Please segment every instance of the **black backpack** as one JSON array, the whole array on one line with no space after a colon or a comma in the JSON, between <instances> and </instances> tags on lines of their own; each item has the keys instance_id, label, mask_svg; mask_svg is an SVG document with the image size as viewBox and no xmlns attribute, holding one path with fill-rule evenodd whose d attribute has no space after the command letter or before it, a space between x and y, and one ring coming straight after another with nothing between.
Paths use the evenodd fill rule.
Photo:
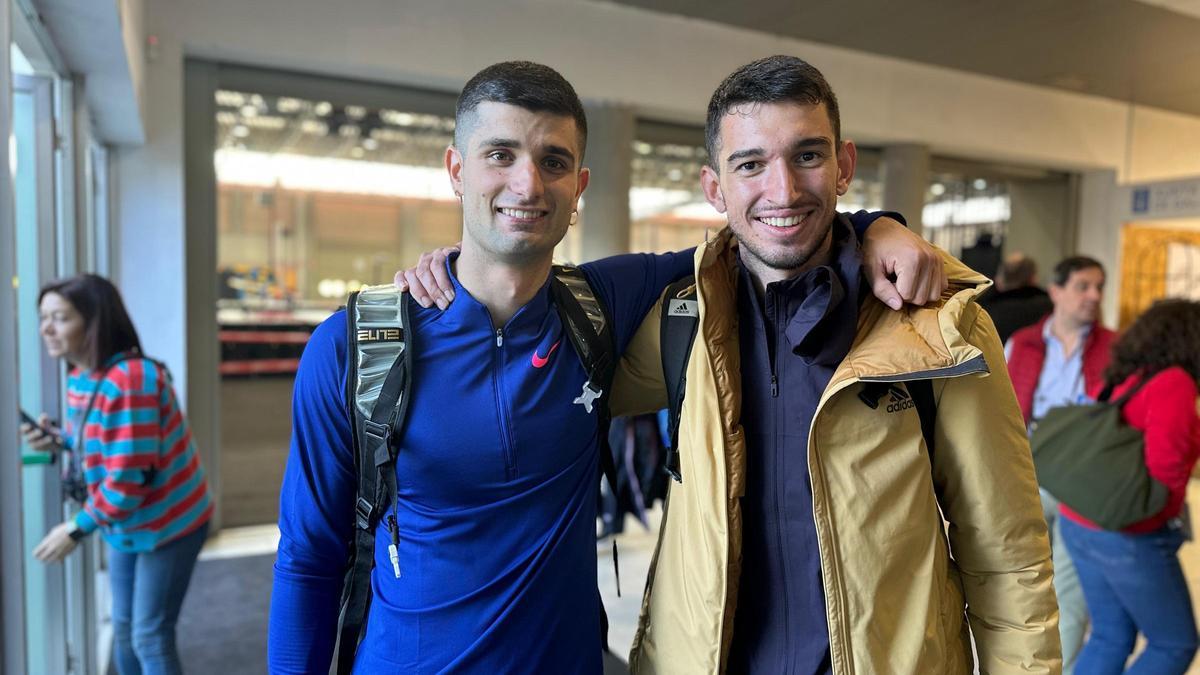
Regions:
<instances>
[{"instance_id":1,"label":"black backpack","mask_svg":"<svg viewBox=\"0 0 1200 675\"><path fill-rule=\"evenodd\" d=\"M355 466L358 482L355 510L355 529L349 552L339 615L337 673L350 673L365 623L371 597L370 578L374 565L375 531L390 504L396 504L396 439L404 424L412 382L412 350L410 344L407 294L390 285L366 287L350 295L347 303L348 359L346 399L353 428ZM567 334L588 375L587 390L598 406L600 464L605 479L615 487L615 464L607 441L610 416L608 400L617 362L611 319L580 269L556 264L551 271L550 294ZM390 537L389 555L396 577L401 576L398 561L398 530L394 516L386 516ZM607 645L607 617L600 603L602 638Z\"/></svg>"},{"instance_id":2,"label":"black backpack","mask_svg":"<svg viewBox=\"0 0 1200 675\"><path fill-rule=\"evenodd\" d=\"M668 400L668 430L671 444L666 451L665 470L678 482L682 482L678 447L679 425L686 388L686 370L699 325L699 310L694 275L672 283L666 290L660 316L660 346L664 376ZM861 401L872 409L877 409L880 399L899 382L904 383L919 415L922 432L932 462L937 408L930 379L897 380L886 379L872 380L863 379L863 386L858 395Z\"/></svg>"}]
</instances>

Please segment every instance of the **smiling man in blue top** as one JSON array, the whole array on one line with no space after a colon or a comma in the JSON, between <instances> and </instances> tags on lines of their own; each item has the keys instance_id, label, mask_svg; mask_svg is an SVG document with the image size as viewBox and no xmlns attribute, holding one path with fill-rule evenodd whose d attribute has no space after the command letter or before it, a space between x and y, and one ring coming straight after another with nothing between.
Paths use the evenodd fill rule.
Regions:
<instances>
[{"instance_id":1,"label":"smiling man in blue top","mask_svg":"<svg viewBox=\"0 0 1200 675\"><path fill-rule=\"evenodd\" d=\"M600 673L602 643L594 543L601 411L587 398L586 374L556 310L550 289L552 252L572 223L590 175L582 165L587 129L581 104L570 84L549 67L512 61L484 69L467 84L458 102L455 143L446 151L446 170L463 206L463 250L449 265L457 300L444 309L412 307L408 341L413 351L412 384L405 425L395 432L396 502L388 506L389 528L378 528L369 613L353 664L354 672ZM316 329L304 354L295 384L292 446L281 495L280 539L270 617L268 659L272 673L325 673L332 658L348 549L354 530L357 480L346 400L346 312L338 312ZM691 272L692 252L619 256L582 266L588 282L608 311L618 356L668 283ZM897 237L888 246L912 249L911 240ZM859 213L854 223L864 229L873 216ZM398 558L393 564L387 549L395 540Z\"/></svg>"}]
</instances>

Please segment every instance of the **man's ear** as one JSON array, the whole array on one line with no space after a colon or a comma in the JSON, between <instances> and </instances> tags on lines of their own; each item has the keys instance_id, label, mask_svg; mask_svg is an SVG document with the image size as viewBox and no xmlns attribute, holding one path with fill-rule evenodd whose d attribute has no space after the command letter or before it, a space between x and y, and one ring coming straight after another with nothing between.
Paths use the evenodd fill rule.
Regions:
<instances>
[{"instance_id":1,"label":"man's ear","mask_svg":"<svg viewBox=\"0 0 1200 675\"><path fill-rule=\"evenodd\" d=\"M706 164L701 169L701 186L707 201L720 213L726 213L726 206L724 198L720 188L720 180L719 175L716 170Z\"/></svg>"},{"instance_id":2,"label":"man's ear","mask_svg":"<svg viewBox=\"0 0 1200 675\"><path fill-rule=\"evenodd\" d=\"M857 160L857 151L853 141L845 140L841 145L837 154L838 170L837 193L840 196L846 194L855 171Z\"/></svg>"},{"instance_id":3,"label":"man's ear","mask_svg":"<svg viewBox=\"0 0 1200 675\"><path fill-rule=\"evenodd\" d=\"M445 165L455 194L461 197L463 193L463 182L462 178L463 162L461 154L455 146L452 144L447 147L445 155Z\"/></svg>"},{"instance_id":4,"label":"man's ear","mask_svg":"<svg viewBox=\"0 0 1200 675\"><path fill-rule=\"evenodd\" d=\"M578 184L573 207L574 211L578 209L578 203L580 198L590 182L590 169L584 167L580 169L578 177Z\"/></svg>"}]
</instances>

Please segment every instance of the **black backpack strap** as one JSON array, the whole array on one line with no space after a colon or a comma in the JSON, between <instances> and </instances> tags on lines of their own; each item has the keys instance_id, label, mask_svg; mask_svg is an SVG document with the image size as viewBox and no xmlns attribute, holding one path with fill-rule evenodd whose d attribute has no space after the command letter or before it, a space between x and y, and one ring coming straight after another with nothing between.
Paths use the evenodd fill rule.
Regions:
<instances>
[{"instance_id":1,"label":"black backpack strap","mask_svg":"<svg viewBox=\"0 0 1200 675\"><path fill-rule=\"evenodd\" d=\"M581 396L574 401L583 405L590 413L592 405L598 405L598 446L601 470L614 495L618 494L615 460L608 440L611 415L608 403L616 370L616 347L611 318L603 304L596 296L582 270L574 266L556 265L552 267L551 284L551 296L570 340L588 376ZM607 650L608 618L602 599L597 591L602 646ZM615 538L612 546L618 596L620 592Z\"/></svg>"},{"instance_id":2,"label":"black backpack strap","mask_svg":"<svg viewBox=\"0 0 1200 675\"><path fill-rule=\"evenodd\" d=\"M665 470L678 482L682 482L680 469L678 444L680 419L686 387L686 370L699 324L698 302L694 277L690 276L670 284L665 290L660 322L660 348L664 377L668 399L668 427L670 446L665 451Z\"/></svg>"},{"instance_id":3,"label":"black backpack strap","mask_svg":"<svg viewBox=\"0 0 1200 675\"><path fill-rule=\"evenodd\" d=\"M906 383L907 390L912 398L920 420L922 434L926 443L928 452L932 458L935 448L935 429L937 410L937 405L933 391L933 380L924 379L910 381Z\"/></svg>"},{"instance_id":4,"label":"black backpack strap","mask_svg":"<svg viewBox=\"0 0 1200 675\"><path fill-rule=\"evenodd\" d=\"M611 421L611 415L608 404L612 382L616 371L616 348L612 325L607 310L597 298L583 272L578 267L555 265L552 270L551 287L552 298L568 336L589 377L577 401L590 412L593 406L598 406L599 439L601 470L616 495L616 467L608 441L608 428Z\"/></svg>"},{"instance_id":5,"label":"black backpack strap","mask_svg":"<svg viewBox=\"0 0 1200 675\"><path fill-rule=\"evenodd\" d=\"M350 673L371 600L371 574L374 566L376 529L389 503L395 508L396 483L395 470L395 434L404 423L411 388L412 352L409 341L407 295L392 286L366 287L351 295L347 304L348 356L346 399L353 427L354 462L358 480L355 508L355 526L342 594L337 669L340 674ZM395 575L399 578L397 525L394 515L388 520L391 537L389 553Z\"/></svg>"},{"instance_id":6,"label":"black backpack strap","mask_svg":"<svg viewBox=\"0 0 1200 675\"><path fill-rule=\"evenodd\" d=\"M1140 378L1138 382L1110 404L1120 409L1157 373L1140 373ZM1106 382L1105 386L1097 398L1097 402L1108 402L1116 386L1112 383Z\"/></svg>"}]
</instances>

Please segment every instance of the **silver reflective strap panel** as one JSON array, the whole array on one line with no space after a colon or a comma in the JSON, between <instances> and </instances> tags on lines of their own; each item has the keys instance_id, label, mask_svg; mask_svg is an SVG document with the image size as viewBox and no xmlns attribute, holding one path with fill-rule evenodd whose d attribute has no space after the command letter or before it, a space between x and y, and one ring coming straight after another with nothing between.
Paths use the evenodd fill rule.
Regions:
<instances>
[{"instance_id":1,"label":"silver reflective strap panel","mask_svg":"<svg viewBox=\"0 0 1200 675\"><path fill-rule=\"evenodd\" d=\"M402 294L393 284L373 286L365 286L360 290L355 307L355 325L357 332L357 380L355 384L355 405L360 414L369 419L388 373L396 359L401 358L406 348L406 327L402 325L401 308Z\"/></svg>"},{"instance_id":2,"label":"silver reflective strap panel","mask_svg":"<svg viewBox=\"0 0 1200 675\"><path fill-rule=\"evenodd\" d=\"M697 300L671 299L668 304L668 316L682 316L697 317L699 316Z\"/></svg>"},{"instance_id":3,"label":"silver reflective strap panel","mask_svg":"<svg viewBox=\"0 0 1200 675\"><path fill-rule=\"evenodd\" d=\"M567 270L578 272L578 276L571 274L558 275L558 279L565 285L585 312L597 335L603 335L606 323L604 314L595 296L583 275L577 268L563 267Z\"/></svg>"}]
</instances>

